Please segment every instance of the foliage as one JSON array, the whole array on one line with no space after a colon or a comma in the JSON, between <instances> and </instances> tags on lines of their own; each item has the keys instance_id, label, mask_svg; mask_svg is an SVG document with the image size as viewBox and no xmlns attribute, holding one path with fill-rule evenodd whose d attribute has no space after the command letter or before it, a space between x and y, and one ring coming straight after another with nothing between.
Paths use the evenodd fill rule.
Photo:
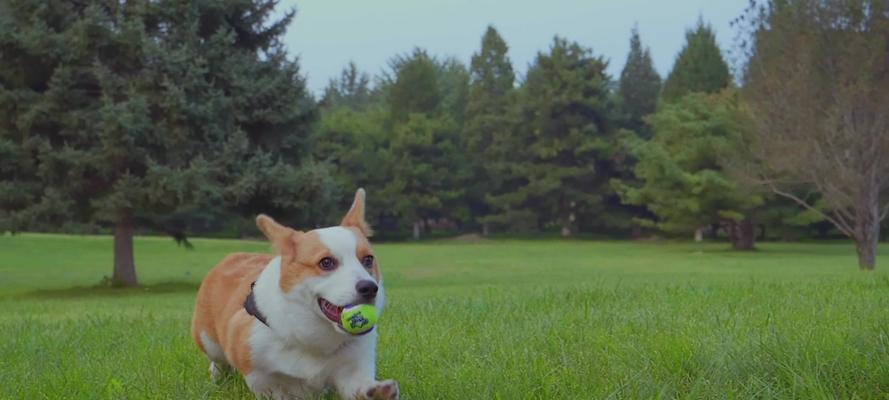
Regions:
<instances>
[{"instance_id":1,"label":"foliage","mask_svg":"<svg viewBox=\"0 0 889 400\"><path fill-rule=\"evenodd\" d=\"M705 226L727 220L738 222L750 216L753 209L763 204L763 196L731 179L723 170L721 156L733 152L740 142L741 131L746 128L748 121L736 92L730 90L717 94L692 93L675 102L666 104L648 120L656 133L651 140L630 139L631 153L639 160L634 169L639 185L616 183L624 200L632 204L643 205L656 214L659 220L646 222L669 231L687 232Z\"/></svg>"},{"instance_id":2,"label":"foliage","mask_svg":"<svg viewBox=\"0 0 889 400\"><path fill-rule=\"evenodd\" d=\"M396 56L390 62L391 75L384 76L391 123L396 124L406 121L412 113L432 115L439 109L442 95L438 80L440 79L440 64L424 50L416 47L411 54Z\"/></svg>"},{"instance_id":3,"label":"foliage","mask_svg":"<svg viewBox=\"0 0 889 400\"><path fill-rule=\"evenodd\" d=\"M630 51L620 76L617 93L620 100L620 110L622 114L621 127L632 131L644 138L648 138L652 135L649 128L644 121L644 117L655 111L661 88L661 79L654 67L650 52L646 46L643 50L638 30L634 27L630 40Z\"/></svg>"},{"instance_id":4,"label":"foliage","mask_svg":"<svg viewBox=\"0 0 889 400\"><path fill-rule=\"evenodd\" d=\"M881 221L889 215L889 177L885 172L889 167L889 110L889 62L889 5L879 1L820 1L798 0L753 2L745 17L749 44L745 49L749 58L745 74L744 94L752 110L754 126L743 147L750 162L743 166L743 171L753 180L819 214L857 243L861 269L874 269Z\"/></svg>"},{"instance_id":5,"label":"foliage","mask_svg":"<svg viewBox=\"0 0 889 400\"><path fill-rule=\"evenodd\" d=\"M467 211L462 201L465 193L464 187L460 183L466 178L462 175L465 170L459 167L464 164L458 141L459 137L456 122L448 117L432 117L421 114L411 114L406 122L395 126L390 145L390 160L391 176L383 188L381 196L390 201L386 208L396 213L406 223L424 222L429 220L444 219L460 221L465 219Z\"/></svg>"},{"instance_id":6,"label":"foliage","mask_svg":"<svg viewBox=\"0 0 889 400\"><path fill-rule=\"evenodd\" d=\"M471 183L467 190L467 198L473 218L484 223L491 222L490 207L485 200L486 194L503 194L504 183L512 179L507 168L503 168L515 157L511 150L515 145L511 144L516 126L515 117L515 73L507 55L508 46L493 26L489 26L484 34L479 52L472 56L470 72L471 76L466 112L467 119L463 132L463 144L471 171Z\"/></svg>"},{"instance_id":7,"label":"foliage","mask_svg":"<svg viewBox=\"0 0 889 400\"><path fill-rule=\"evenodd\" d=\"M278 39L294 15L290 12L273 20L274 1L207 3L185 1L139 2L44 3L6 0L0 18L0 81L4 87L0 119L5 123L0 142L14 157L9 161L24 167L21 179L16 166L3 166L3 192L22 190L23 195L4 199L2 217L9 229L26 229L32 221L59 219L117 224L117 232L132 232L134 220L149 224L161 222L148 217L166 213L225 208L250 213L260 210L290 215L289 221L309 221L319 214L313 205L326 203L329 195L327 171L304 156L314 107L296 63L288 59ZM119 252L116 256L131 260L133 255ZM126 283L135 284L134 275Z\"/></svg>"},{"instance_id":8,"label":"foliage","mask_svg":"<svg viewBox=\"0 0 889 400\"><path fill-rule=\"evenodd\" d=\"M343 70L339 78L331 80L326 88L322 97L321 103L323 107L334 109L336 108L345 107L358 111L362 110L370 104L373 95L370 85L370 78L367 73L359 71L357 66L354 62L350 62Z\"/></svg>"},{"instance_id":9,"label":"foliage","mask_svg":"<svg viewBox=\"0 0 889 400\"><path fill-rule=\"evenodd\" d=\"M699 20L695 29L686 31L686 44L678 55L673 67L664 83L662 98L666 101L675 101L690 93L698 92L709 93L718 92L731 84L732 78L727 65L716 42L715 35L710 25Z\"/></svg>"},{"instance_id":10,"label":"foliage","mask_svg":"<svg viewBox=\"0 0 889 400\"><path fill-rule=\"evenodd\" d=\"M537 228L559 227L568 235L576 230L577 220L603 212L603 193L607 192L608 144L610 108L608 89L609 77L605 74L606 62L600 57L594 57L589 49L556 37L548 54L539 53L529 70L520 95L520 124L513 135L520 135L510 140L512 160L511 171L522 179L505 194L493 197L491 201L501 215L508 216L517 211L524 211L531 221L518 221Z\"/></svg>"}]
</instances>

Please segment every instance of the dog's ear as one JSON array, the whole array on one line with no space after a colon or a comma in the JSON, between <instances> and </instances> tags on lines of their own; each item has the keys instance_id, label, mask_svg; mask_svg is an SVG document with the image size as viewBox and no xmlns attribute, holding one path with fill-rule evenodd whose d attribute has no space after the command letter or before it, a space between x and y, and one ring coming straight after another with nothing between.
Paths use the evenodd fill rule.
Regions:
<instances>
[{"instance_id":1,"label":"dog's ear","mask_svg":"<svg viewBox=\"0 0 889 400\"><path fill-rule=\"evenodd\" d=\"M365 191L363 188L359 188L356 192L352 206L344 217L341 223L341 226L348 227L352 227L356 228L364 234L364 236L368 237L372 236L372 231L365 219Z\"/></svg>"},{"instance_id":2,"label":"dog's ear","mask_svg":"<svg viewBox=\"0 0 889 400\"><path fill-rule=\"evenodd\" d=\"M272 244L275 249L282 257L286 261L292 260L295 255L297 240L299 236L302 232L283 226L264 214L260 214L256 219L257 226Z\"/></svg>"}]
</instances>

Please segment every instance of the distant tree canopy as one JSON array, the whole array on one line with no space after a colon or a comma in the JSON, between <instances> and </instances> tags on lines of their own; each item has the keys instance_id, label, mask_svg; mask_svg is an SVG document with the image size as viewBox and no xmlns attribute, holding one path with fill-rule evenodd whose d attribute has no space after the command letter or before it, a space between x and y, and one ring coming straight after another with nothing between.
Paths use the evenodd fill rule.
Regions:
<instances>
[{"instance_id":1,"label":"distant tree canopy","mask_svg":"<svg viewBox=\"0 0 889 400\"><path fill-rule=\"evenodd\" d=\"M527 220L514 222L537 229L557 226L565 237L575 232L578 221L603 211L603 193L607 191L609 121L611 109L608 87L609 77L605 74L606 62L600 57L593 57L591 50L556 36L548 53L539 53L535 61L530 67L519 97L519 119L513 133L517 138L511 141L511 169L520 179L510 192L491 200L498 213L523 213Z\"/></svg>"},{"instance_id":2,"label":"distant tree canopy","mask_svg":"<svg viewBox=\"0 0 889 400\"><path fill-rule=\"evenodd\" d=\"M710 26L699 20L695 28L686 32L686 44L678 55L673 67L664 83L662 97L666 101L675 101L690 93L715 93L727 87L733 81L727 64L723 58L722 53L716 42L715 34Z\"/></svg>"},{"instance_id":3,"label":"distant tree canopy","mask_svg":"<svg viewBox=\"0 0 889 400\"><path fill-rule=\"evenodd\" d=\"M631 34L630 43L630 51L620 76L617 93L619 97L622 114L619 120L620 126L636 133L643 138L649 138L651 133L649 128L642 119L656 110L657 104L661 89L661 78L655 69L648 47L643 49L638 30L634 28Z\"/></svg>"},{"instance_id":4,"label":"distant tree canopy","mask_svg":"<svg viewBox=\"0 0 889 400\"><path fill-rule=\"evenodd\" d=\"M200 209L262 210L295 214L300 221L312 220L316 205L329 201L327 171L312 164L307 152L310 126L315 109L296 64L288 59L278 40L294 15L291 11L278 20L270 20L275 1L248 1L221 3L197 3L192 1L51 3L3 0L0 15L0 64L2 148L13 157L2 157L2 193L20 193L2 200L6 229L23 229L40 220L53 224L75 221L94 221L115 226L115 284L136 285L131 236L138 226L163 224L168 216Z\"/></svg>"},{"instance_id":5,"label":"distant tree canopy","mask_svg":"<svg viewBox=\"0 0 889 400\"><path fill-rule=\"evenodd\" d=\"M493 26L489 26L483 36L480 49L471 59L469 95L466 108L466 122L463 133L463 143L470 168L470 182L467 188L467 200L473 221L482 223L483 233L487 234L491 222L499 219L493 214L486 197L503 194L508 188L509 181L513 178L508 166L513 155L510 148L514 146L512 142L516 118L515 73L508 57L508 46Z\"/></svg>"},{"instance_id":6,"label":"distant tree canopy","mask_svg":"<svg viewBox=\"0 0 889 400\"><path fill-rule=\"evenodd\" d=\"M356 111L362 110L370 104L372 93L370 85L370 78L368 74L360 71L354 62L350 62L342 72L340 78L331 80L325 90L321 101L322 105L328 108L332 108L346 107Z\"/></svg>"},{"instance_id":7,"label":"distant tree canopy","mask_svg":"<svg viewBox=\"0 0 889 400\"><path fill-rule=\"evenodd\" d=\"M181 241L198 220L216 230L258 212L266 212L291 225L309 228L334 223L356 187L368 188L368 218L379 236L388 239L466 232L511 233L597 234L620 237L659 233L687 235L705 230L729 238L736 249L751 249L756 235L806 231L812 223L826 218L850 236L879 233L870 225L855 225L849 216L884 217L883 182L874 171L840 157L836 180L804 180L807 170L830 176L801 154L804 139L822 146L823 159L841 150L878 166L882 94L881 66L883 21L868 12L801 0L758 9L749 59L758 64L735 83L709 25L702 21L686 33L686 43L663 83L636 28L631 32L628 56L618 80L606 74L607 61L577 42L558 37L534 59L524 76L518 77L509 58L509 46L492 25L485 30L468 66L456 58L438 57L420 48L392 57L386 70L373 76L350 62L315 99L308 93L297 63L284 52L280 40L294 13L272 18L275 0L83 2L0 0L0 223L0 230L85 230L97 226L115 231L115 282L136 284L131 237L136 230L171 233ZM820 11L803 18L782 14L787 6L815 10L838 8L835 12L860 26L824 28ZM804 37L834 29L848 39L848 48ZM780 62L788 54L802 61L834 60L833 70ZM751 174L798 198L785 200L750 179ZM862 171L874 179L879 192L857 179L839 179ZM836 145L836 131L856 137L855 146ZM770 89L783 91L793 100L777 105ZM794 21L793 29L764 29L778 21ZM839 91L837 76L855 84ZM818 185L843 188L835 196ZM778 127L804 136L777 135ZM837 61L842 49L854 57ZM827 89L844 96L830 101ZM791 179L808 185L782 186ZM862 137L873 139L868 146L857 142ZM825 111L807 116L805 109Z\"/></svg>"},{"instance_id":8,"label":"distant tree canopy","mask_svg":"<svg viewBox=\"0 0 889 400\"><path fill-rule=\"evenodd\" d=\"M717 224L724 224L736 249L749 249L753 247L754 210L764 203L763 195L737 182L724 172L721 160L724 155L734 151L741 143L740 136L748 123L747 116L736 94L729 91L717 94L694 93L668 104L648 119L656 134L650 141L637 139L630 145L634 157L639 160L634 172L640 183L620 186L621 194L626 202L647 207L658 217L657 221L645 221L647 225L670 231L687 232Z\"/></svg>"},{"instance_id":9,"label":"distant tree canopy","mask_svg":"<svg viewBox=\"0 0 889 400\"><path fill-rule=\"evenodd\" d=\"M390 112L390 122L394 124L405 122L412 113L432 115L439 110L443 96L442 89L438 84L441 77L441 65L424 50L417 48L412 53L395 57L390 61L391 75L386 77L385 87L386 99Z\"/></svg>"}]
</instances>

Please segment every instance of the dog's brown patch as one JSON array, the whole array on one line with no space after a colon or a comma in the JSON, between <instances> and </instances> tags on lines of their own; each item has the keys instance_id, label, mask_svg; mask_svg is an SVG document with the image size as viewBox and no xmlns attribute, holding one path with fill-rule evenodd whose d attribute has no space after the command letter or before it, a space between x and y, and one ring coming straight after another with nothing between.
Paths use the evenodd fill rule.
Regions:
<instances>
[{"instance_id":1,"label":"dog's brown patch","mask_svg":"<svg viewBox=\"0 0 889 400\"><path fill-rule=\"evenodd\" d=\"M215 360L229 363L243 374L249 374L252 369L248 340L250 330L257 320L244 311L243 303L250 291L250 284L255 281L266 265L272 260L273 256L265 254L234 253L222 260L205 278L199 290L192 322L192 337L202 350L207 351L200 337L202 332L219 345L226 354L226 360Z\"/></svg>"},{"instance_id":2,"label":"dog's brown patch","mask_svg":"<svg viewBox=\"0 0 889 400\"><path fill-rule=\"evenodd\" d=\"M279 283L281 290L286 293L292 290L294 286L308 279L322 275L325 272L320 269L319 264L322 258L330 256L330 251L322 242L318 234L312 231L301 235L297 241L295 251L296 256L288 263L282 263L281 270L281 277Z\"/></svg>"}]
</instances>

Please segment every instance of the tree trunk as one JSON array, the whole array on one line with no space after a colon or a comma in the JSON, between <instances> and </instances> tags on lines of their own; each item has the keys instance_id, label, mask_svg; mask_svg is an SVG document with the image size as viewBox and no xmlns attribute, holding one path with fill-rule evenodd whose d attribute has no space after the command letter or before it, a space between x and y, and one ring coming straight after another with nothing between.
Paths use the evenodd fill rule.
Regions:
<instances>
[{"instance_id":1,"label":"tree trunk","mask_svg":"<svg viewBox=\"0 0 889 400\"><path fill-rule=\"evenodd\" d=\"M876 255L877 244L878 242L876 236L868 240L862 241L858 241L856 244L858 258L859 268L865 271L871 271L875 269Z\"/></svg>"},{"instance_id":2,"label":"tree trunk","mask_svg":"<svg viewBox=\"0 0 889 400\"><path fill-rule=\"evenodd\" d=\"M420 238L421 231L420 230L420 221L415 221L413 225L413 236L414 240L419 240Z\"/></svg>"},{"instance_id":3,"label":"tree trunk","mask_svg":"<svg viewBox=\"0 0 889 400\"><path fill-rule=\"evenodd\" d=\"M574 212L570 212L565 220L567 222L563 222L561 230L561 237L569 237L573 235L572 227L576 219ZM574 203L570 203L570 206L573 210Z\"/></svg>"},{"instance_id":4,"label":"tree trunk","mask_svg":"<svg viewBox=\"0 0 889 400\"><path fill-rule=\"evenodd\" d=\"M753 250L755 241L756 233L755 226L752 220L748 219L745 219L740 222L732 222L730 226L731 233L730 234L733 249L742 251Z\"/></svg>"},{"instance_id":5,"label":"tree trunk","mask_svg":"<svg viewBox=\"0 0 889 400\"><path fill-rule=\"evenodd\" d=\"M486 237L489 235L489 224L487 221L482 223L482 234L485 238Z\"/></svg>"},{"instance_id":6,"label":"tree trunk","mask_svg":"<svg viewBox=\"0 0 889 400\"><path fill-rule=\"evenodd\" d=\"M138 284L134 260L133 240L134 230L134 224L132 211L128 210L122 213L116 225L114 233L114 269L112 279L112 284L116 286L137 286Z\"/></svg>"},{"instance_id":7,"label":"tree trunk","mask_svg":"<svg viewBox=\"0 0 889 400\"><path fill-rule=\"evenodd\" d=\"M874 270L876 262L876 252L880 233L879 204L877 200L877 194L870 190L867 194L862 196L856 211L856 220L854 236L858 255L859 269L869 271Z\"/></svg>"},{"instance_id":8,"label":"tree trunk","mask_svg":"<svg viewBox=\"0 0 889 400\"><path fill-rule=\"evenodd\" d=\"M634 240L640 240L642 237L642 228L638 226L633 226L631 232L631 239Z\"/></svg>"},{"instance_id":9,"label":"tree trunk","mask_svg":"<svg viewBox=\"0 0 889 400\"><path fill-rule=\"evenodd\" d=\"M703 240L704 233L703 232L704 228L700 227L695 230L694 235L694 241L697 242L702 242Z\"/></svg>"},{"instance_id":10,"label":"tree trunk","mask_svg":"<svg viewBox=\"0 0 889 400\"><path fill-rule=\"evenodd\" d=\"M782 230L782 241L787 242L795 241L796 239L794 232L788 227L783 225Z\"/></svg>"}]
</instances>

